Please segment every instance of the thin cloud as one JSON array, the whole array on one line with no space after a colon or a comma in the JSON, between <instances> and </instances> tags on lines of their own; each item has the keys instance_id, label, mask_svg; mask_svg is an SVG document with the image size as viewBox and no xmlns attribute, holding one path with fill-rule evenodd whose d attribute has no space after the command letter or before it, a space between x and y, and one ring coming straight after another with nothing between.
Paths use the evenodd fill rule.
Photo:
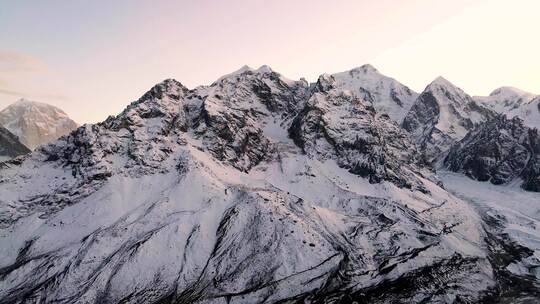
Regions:
<instances>
[{"instance_id":1,"label":"thin cloud","mask_svg":"<svg viewBox=\"0 0 540 304\"><path fill-rule=\"evenodd\" d=\"M67 96L59 94L47 94L45 95L41 95L37 98L51 100L56 100L67 101L71 99Z\"/></svg>"},{"instance_id":2,"label":"thin cloud","mask_svg":"<svg viewBox=\"0 0 540 304\"><path fill-rule=\"evenodd\" d=\"M47 65L43 61L38 58L31 55L18 52L9 51L5 50L0 50L0 73L27 72L43 72L48 70Z\"/></svg>"},{"instance_id":3,"label":"thin cloud","mask_svg":"<svg viewBox=\"0 0 540 304\"><path fill-rule=\"evenodd\" d=\"M15 96L20 97L26 97L26 94L25 94L21 92L15 91L7 89L0 88L0 94Z\"/></svg>"}]
</instances>

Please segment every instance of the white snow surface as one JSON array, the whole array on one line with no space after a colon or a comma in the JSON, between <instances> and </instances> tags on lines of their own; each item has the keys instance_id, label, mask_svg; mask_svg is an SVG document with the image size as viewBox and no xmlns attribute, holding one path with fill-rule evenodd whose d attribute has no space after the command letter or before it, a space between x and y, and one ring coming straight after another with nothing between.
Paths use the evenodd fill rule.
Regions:
<instances>
[{"instance_id":1,"label":"white snow surface","mask_svg":"<svg viewBox=\"0 0 540 304\"><path fill-rule=\"evenodd\" d=\"M507 267L513 273L519 275L534 276L540 284L540 193L530 192L525 191L519 187L519 182L509 185L494 185L488 182L480 182L472 180L461 174L442 171L439 175L445 186L449 191L464 200L470 202L472 206L491 217L501 219L504 224L504 233L506 233L518 244L534 251L532 256L523 261L513 263Z\"/></svg>"}]
</instances>

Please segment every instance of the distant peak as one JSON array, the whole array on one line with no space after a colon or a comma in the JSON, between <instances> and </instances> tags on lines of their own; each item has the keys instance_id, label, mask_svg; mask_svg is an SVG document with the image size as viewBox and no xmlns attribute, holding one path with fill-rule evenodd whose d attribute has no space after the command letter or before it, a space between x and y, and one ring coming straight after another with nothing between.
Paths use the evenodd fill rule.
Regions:
<instances>
[{"instance_id":1,"label":"distant peak","mask_svg":"<svg viewBox=\"0 0 540 304\"><path fill-rule=\"evenodd\" d=\"M227 75L237 75L246 72L265 73L273 72L273 70L267 65L261 65L259 68L255 69L247 65L244 65L239 69Z\"/></svg>"},{"instance_id":2,"label":"distant peak","mask_svg":"<svg viewBox=\"0 0 540 304\"><path fill-rule=\"evenodd\" d=\"M360 68L365 71L370 72L378 72L378 71L373 65L369 64L365 64L360 67Z\"/></svg>"},{"instance_id":3,"label":"distant peak","mask_svg":"<svg viewBox=\"0 0 540 304\"><path fill-rule=\"evenodd\" d=\"M267 65L263 65L259 67L256 71L256 72L265 73L270 73L274 71Z\"/></svg>"},{"instance_id":4,"label":"distant peak","mask_svg":"<svg viewBox=\"0 0 540 304\"><path fill-rule=\"evenodd\" d=\"M254 69L247 65L244 65L239 69L231 73L224 75L217 79L214 83L216 83L228 78L233 77L244 74L244 73L248 72L260 74L273 73L274 71L267 65L263 65L258 68L259 69Z\"/></svg>"},{"instance_id":5,"label":"distant peak","mask_svg":"<svg viewBox=\"0 0 540 304\"><path fill-rule=\"evenodd\" d=\"M24 98L22 98L18 100L13 104L19 105L23 105L40 104L44 104L36 101L34 101Z\"/></svg>"},{"instance_id":6,"label":"distant peak","mask_svg":"<svg viewBox=\"0 0 540 304\"><path fill-rule=\"evenodd\" d=\"M366 74L379 73L379 72L375 67L370 64L365 64L361 66L356 68L352 69L352 71L356 71L365 73Z\"/></svg>"},{"instance_id":7,"label":"distant peak","mask_svg":"<svg viewBox=\"0 0 540 304\"><path fill-rule=\"evenodd\" d=\"M24 108L28 109L35 108L53 108L61 112L63 112L62 110L50 104L42 102L34 101L25 98L21 98L7 107L8 108Z\"/></svg>"},{"instance_id":8,"label":"distant peak","mask_svg":"<svg viewBox=\"0 0 540 304\"><path fill-rule=\"evenodd\" d=\"M520 96L531 95L531 96L535 94L533 94L514 87L508 86L504 86L494 90L494 91L489 94L489 96L495 96L504 95L506 96L511 95Z\"/></svg>"},{"instance_id":9,"label":"distant peak","mask_svg":"<svg viewBox=\"0 0 540 304\"><path fill-rule=\"evenodd\" d=\"M243 65L242 67L230 74L238 74L248 71L253 71L253 67L252 69L251 67L247 65Z\"/></svg>"}]
</instances>

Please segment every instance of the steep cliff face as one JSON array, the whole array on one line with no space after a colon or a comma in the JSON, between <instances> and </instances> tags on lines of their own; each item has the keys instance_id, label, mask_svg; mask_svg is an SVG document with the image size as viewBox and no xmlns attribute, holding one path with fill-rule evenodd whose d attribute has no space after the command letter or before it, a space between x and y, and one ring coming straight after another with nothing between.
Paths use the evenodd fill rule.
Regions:
<instances>
[{"instance_id":1,"label":"steep cliff face","mask_svg":"<svg viewBox=\"0 0 540 304\"><path fill-rule=\"evenodd\" d=\"M516 117L508 120L503 114L496 118L478 127L472 131L462 140L453 147L444 162L450 170L463 173L470 177L480 181L489 181L494 184L509 184L517 179L521 179L523 189L540 192L540 137L537 129L531 129L525 126L522 120Z\"/></svg>"},{"instance_id":2,"label":"steep cliff face","mask_svg":"<svg viewBox=\"0 0 540 304\"><path fill-rule=\"evenodd\" d=\"M0 161L4 161L30 152L30 150L19 141L18 138L6 129L0 126Z\"/></svg>"},{"instance_id":3,"label":"steep cliff face","mask_svg":"<svg viewBox=\"0 0 540 304\"><path fill-rule=\"evenodd\" d=\"M456 142L460 140L471 130L476 126L494 117L495 112L481 106L474 101L471 97L442 77L439 77L430 84L418 98L413 105L402 123L404 129L410 132L419 149L425 153L427 161L432 162L439 160L450 147Z\"/></svg>"},{"instance_id":4,"label":"steep cliff face","mask_svg":"<svg viewBox=\"0 0 540 304\"><path fill-rule=\"evenodd\" d=\"M349 91L341 91L333 75L322 75L315 86L312 94L302 111L297 115L290 128L289 133L295 142L307 154L322 160L335 159L339 165L353 173L366 178L373 183L378 183L384 180L391 181L401 187L421 189L422 184L413 173L422 171L418 152L406 133L401 130L398 125L385 116L378 116L370 103L360 99Z\"/></svg>"},{"instance_id":5,"label":"steep cliff face","mask_svg":"<svg viewBox=\"0 0 540 304\"><path fill-rule=\"evenodd\" d=\"M16 161L4 163L0 169L0 265L0 303L64 302L69 303L271 303L283 301L367 301L377 303L411 302L474 303L496 292L497 282L485 241L487 237L479 216L468 205L424 177L432 171L418 164L414 146L390 119L377 116L372 107L354 95L335 88L332 76L324 76L311 88L304 82L290 81L266 67L255 70L247 68L221 78L210 86L189 90L174 79L160 83L118 115L96 125L86 125Z\"/></svg>"},{"instance_id":6,"label":"steep cliff face","mask_svg":"<svg viewBox=\"0 0 540 304\"><path fill-rule=\"evenodd\" d=\"M0 111L0 124L17 136L24 145L33 150L38 146L56 139L68 133L77 127L77 124L67 116L68 115L58 108L48 104L21 99Z\"/></svg>"}]
</instances>

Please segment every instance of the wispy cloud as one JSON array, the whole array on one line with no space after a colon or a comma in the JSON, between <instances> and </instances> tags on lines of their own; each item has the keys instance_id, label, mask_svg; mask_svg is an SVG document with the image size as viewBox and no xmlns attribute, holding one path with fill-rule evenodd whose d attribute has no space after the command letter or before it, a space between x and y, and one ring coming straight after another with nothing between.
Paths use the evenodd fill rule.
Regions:
<instances>
[{"instance_id":1,"label":"wispy cloud","mask_svg":"<svg viewBox=\"0 0 540 304\"><path fill-rule=\"evenodd\" d=\"M69 100L66 96L58 94L45 94L37 92L30 87L26 87L25 80L35 76L41 77L52 71L40 58L25 53L2 49L0 49L0 95L13 96L19 98L32 98L50 100Z\"/></svg>"},{"instance_id":2,"label":"wispy cloud","mask_svg":"<svg viewBox=\"0 0 540 304\"><path fill-rule=\"evenodd\" d=\"M43 61L38 58L28 54L17 52L4 50L0 50L0 75L5 73L22 72L29 72L33 73L38 72L44 72L48 70L47 65Z\"/></svg>"},{"instance_id":3,"label":"wispy cloud","mask_svg":"<svg viewBox=\"0 0 540 304\"><path fill-rule=\"evenodd\" d=\"M1 88L0 89L0 94L8 95L12 96L23 97L27 97L25 96L27 95L22 92L15 91L7 89Z\"/></svg>"}]
</instances>

